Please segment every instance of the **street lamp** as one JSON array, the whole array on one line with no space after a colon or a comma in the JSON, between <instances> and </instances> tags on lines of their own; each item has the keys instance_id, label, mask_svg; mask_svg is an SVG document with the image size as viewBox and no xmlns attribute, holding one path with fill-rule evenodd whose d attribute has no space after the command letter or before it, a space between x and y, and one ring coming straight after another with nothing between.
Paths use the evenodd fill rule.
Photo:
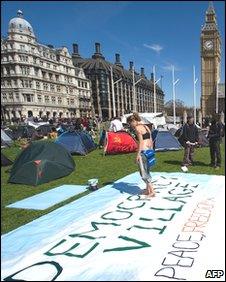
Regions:
<instances>
[{"instance_id":1,"label":"street lamp","mask_svg":"<svg viewBox=\"0 0 226 282\"><path fill-rule=\"evenodd\" d=\"M116 117L116 113L115 102L115 98L114 85L118 83L118 82L122 80L122 78L121 78L114 82L113 77L113 70L112 65L110 68L111 78L112 94L113 110L113 116Z\"/></svg>"},{"instance_id":2,"label":"street lamp","mask_svg":"<svg viewBox=\"0 0 226 282\"><path fill-rule=\"evenodd\" d=\"M141 78L135 82L135 74L134 67L133 65L132 70L133 85L133 109L136 113L136 99L135 95L136 97L135 90L135 85L140 82L143 78Z\"/></svg>"},{"instance_id":3,"label":"street lamp","mask_svg":"<svg viewBox=\"0 0 226 282\"><path fill-rule=\"evenodd\" d=\"M174 124L176 124L176 114L175 99L175 86L179 81L179 80L178 78L175 82L174 78L175 80L174 75L174 67L172 64L172 77L173 93L173 116Z\"/></svg>"},{"instance_id":4,"label":"street lamp","mask_svg":"<svg viewBox=\"0 0 226 282\"><path fill-rule=\"evenodd\" d=\"M198 80L196 77L195 72L195 66L193 66L193 80L194 94L194 98L193 96L194 100L194 122L196 125L196 84Z\"/></svg>"},{"instance_id":5,"label":"street lamp","mask_svg":"<svg viewBox=\"0 0 226 282\"><path fill-rule=\"evenodd\" d=\"M158 112L157 111L156 96L156 85L160 80L159 78L156 82L155 79L155 64L153 67L153 74L154 78L153 76L154 83L153 81L154 85L154 113Z\"/></svg>"}]
</instances>

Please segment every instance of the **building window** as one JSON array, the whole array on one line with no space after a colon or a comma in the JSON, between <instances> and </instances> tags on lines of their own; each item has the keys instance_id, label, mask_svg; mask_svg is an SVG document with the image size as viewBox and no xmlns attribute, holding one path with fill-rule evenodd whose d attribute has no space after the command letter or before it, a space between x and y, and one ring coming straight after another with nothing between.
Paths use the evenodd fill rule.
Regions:
<instances>
[{"instance_id":1,"label":"building window","mask_svg":"<svg viewBox=\"0 0 226 282\"><path fill-rule=\"evenodd\" d=\"M45 103L49 103L49 96L45 95Z\"/></svg>"},{"instance_id":2,"label":"building window","mask_svg":"<svg viewBox=\"0 0 226 282\"><path fill-rule=\"evenodd\" d=\"M40 95L38 95L38 102L41 103L42 101L42 96Z\"/></svg>"},{"instance_id":3,"label":"building window","mask_svg":"<svg viewBox=\"0 0 226 282\"><path fill-rule=\"evenodd\" d=\"M48 84L47 83L43 83L43 86L44 90L48 91Z\"/></svg>"},{"instance_id":4,"label":"building window","mask_svg":"<svg viewBox=\"0 0 226 282\"><path fill-rule=\"evenodd\" d=\"M21 69L21 73L24 75L29 75L30 73L30 68L28 67L22 66Z\"/></svg>"},{"instance_id":5,"label":"building window","mask_svg":"<svg viewBox=\"0 0 226 282\"><path fill-rule=\"evenodd\" d=\"M25 45L20 45L20 50L23 51L25 50Z\"/></svg>"},{"instance_id":6,"label":"building window","mask_svg":"<svg viewBox=\"0 0 226 282\"><path fill-rule=\"evenodd\" d=\"M60 92L61 90L61 88L58 84L57 88L57 92Z\"/></svg>"},{"instance_id":7,"label":"building window","mask_svg":"<svg viewBox=\"0 0 226 282\"><path fill-rule=\"evenodd\" d=\"M43 61L41 60L40 60L40 65L44 66L43 65Z\"/></svg>"},{"instance_id":8,"label":"building window","mask_svg":"<svg viewBox=\"0 0 226 282\"><path fill-rule=\"evenodd\" d=\"M57 69L56 65L53 65L53 69L56 70Z\"/></svg>"},{"instance_id":9,"label":"building window","mask_svg":"<svg viewBox=\"0 0 226 282\"><path fill-rule=\"evenodd\" d=\"M34 68L35 77L36 76L38 76L38 73L39 69L38 68Z\"/></svg>"},{"instance_id":10,"label":"building window","mask_svg":"<svg viewBox=\"0 0 226 282\"><path fill-rule=\"evenodd\" d=\"M7 86L10 87L11 87L11 81L9 80L5 81L7 82Z\"/></svg>"},{"instance_id":11,"label":"building window","mask_svg":"<svg viewBox=\"0 0 226 282\"><path fill-rule=\"evenodd\" d=\"M78 87L82 86L81 85L80 81L78 81Z\"/></svg>"},{"instance_id":12,"label":"building window","mask_svg":"<svg viewBox=\"0 0 226 282\"><path fill-rule=\"evenodd\" d=\"M67 98L67 104L70 105L70 100L71 99Z\"/></svg>"},{"instance_id":13,"label":"building window","mask_svg":"<svg viewBox=\"0 0 226 282\"><path fill-rule=\"evenodd\" d=\"M7 94L5 93L2 94L3 100L3 101L7 101Z\"/></svg>"},{"instance_id":14,"label":"building window","mask_svg":"<svg viewBox=\"0 0 226 282\"><path fill-rule=\"evenodd\" d=\"M33 95L29 94L25 94L25 101L29 102L33 102Z\"/></svg>"},{"instance_id":15,"label":"building window","mask_svg":"<svg viewBox=\"0 0 226 282\"><path fill-rule=\"evenodd\" d=\"M32 88L32 81L25 80L21 80L22 82L22 87L28 88Z\"/></svg>"},{"instance_id":16,"label":"building window","mask_svg":"<svg viewBox=\"0 0 226 282\"><path fill-rule=\"evenodd\" d=\"M20 99L19 94L20 93L16 93L15 95L15 99L18 101L19 101L19 97Z\"/></svg>"},{"instance_id":17,"label":"building window","mask_svg":"<svg viewBox=\"0 0 226 282\"><path fill-rule=\"evenodd\" d=\"M71 99L70 101L73 106L74 104L74 99Z\"/></svg>"},{"instance_id":18,"label":"building window","mask_svg":"<svg viewBox=\"0 0 226 282\"><path fill-rule=\"evenodd\" d=\"M48 68L50 68L50 63L47 63L46 66Z\"/></svg>"},{"instance_id":19,"label":"building window","mask_svg":"<svg viewBox=\"0 0 226 282\"><path fill-rule=\"evenodd\" d=\"M36 89L40 89L40 82L38 81L36 81Z\"/></svg>"},{"instance_id":20,"label":"building window","mask_svg":"<svg viewBox=\"0 0 226 282\"><path fill-rule=\"evenodd\" d=\"M62 102L62 98L60 97L58 97L58 104L61 104Z\"/></svg>"},{"instance_id":21,"label":"building window","mask_svg":"<svg viewBox=\"0 0 226 282\"><path fill-rule=\"evenodd\" d=\"M56 82L57 81L59 81L59 75L55 75Z\"/></svg>"},{"instance_id":22,"label":"building window","mask_svg":"<svg viewBox=\"0 0 226 282\"><path fill-rule=\"evenodd\" d=\"M56 102L56 97L52 96L51 99L53 104L57 103Z\"/></svg>"},{"instance_id":23,"label":"building window","mask_svg":"<svg viewBox=\"0 0 226 282\"><path fill-rule=\"evenodd\" d=\"M51 84L50 87L51 91L55 91L55 87L54 84Z\"/></svg>"}]
</instances>

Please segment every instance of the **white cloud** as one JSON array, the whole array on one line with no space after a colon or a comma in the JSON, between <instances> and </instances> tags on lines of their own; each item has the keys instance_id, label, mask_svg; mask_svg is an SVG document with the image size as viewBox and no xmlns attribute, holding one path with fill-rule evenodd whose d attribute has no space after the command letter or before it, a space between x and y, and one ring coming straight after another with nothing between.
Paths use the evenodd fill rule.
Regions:
<instances>
[{"instance_id":1,"label":"white cloud","mask_svg":"<svg viewBox=\"0 0 226 282\"><path fill-rule=\"evenodd\" d=\"M143 44L143 46L152 50L159 54L162 49L163 51L163 47L161 45L157 44L147 45L149 44Z\"/></svg>"},{"instance_id":2,"label":"white cloud","mask_svg":"<svg viewBox=\"0 0 226 282\"><path fill-rule=\"evenodd\" d=\"M168 71L172 71L172 67L174 66L174 70L176 71L180 71L182 69L178 67L174 64L175 65L168 63L167 62L165 66L161 66L162 69Z\"/></svg>"}]
</instances>

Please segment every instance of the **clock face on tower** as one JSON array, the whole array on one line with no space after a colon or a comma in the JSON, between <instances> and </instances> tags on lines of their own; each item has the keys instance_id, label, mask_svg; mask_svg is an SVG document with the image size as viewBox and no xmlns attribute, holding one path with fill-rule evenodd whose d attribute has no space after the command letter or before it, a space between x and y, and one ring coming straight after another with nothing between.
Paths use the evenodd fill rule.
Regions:
<instances>
[{"instance_id":1,"label":"clock face on tower","mask_svg":"<svg viewBox=\"0 0 226 282\"><path fill-rule=\"evenodd\" d=\"M213 41L209 40L208 40L204 42L204 48L208 50L211 50L213 47Z\"/></svg>"}]
</instances>

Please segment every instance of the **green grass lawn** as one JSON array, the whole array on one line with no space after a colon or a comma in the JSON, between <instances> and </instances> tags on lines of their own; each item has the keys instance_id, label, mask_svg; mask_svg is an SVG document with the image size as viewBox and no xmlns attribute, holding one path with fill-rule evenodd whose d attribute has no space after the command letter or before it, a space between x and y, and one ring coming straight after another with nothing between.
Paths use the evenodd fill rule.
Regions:
<instances>
[{"instance_id":1,"label":"green grass lawn","mask_svg":"<svg viewBox=\"0 0 226 282\"><path fill-rule=\"evenodd\" d=\"M135 159L135 153L129 154L109 156L103 156L103 150L98 149L85 156L73 156L76 164L76 170L68 176L35 187L31 186L7 183L10 174L6 171L11 167L5 167L1 168L1 220L2 224L1 233L4 234L41 216L91 192L87 191L69 199L43 211L26 210L11 208L6 208L7 205L31 196L48 190L64 184L77 184L86 185L88 180L92 178L99 178L99 187L102 187L109 183L136 171L137 171L137 166L134 161ZM225 155L224 144L221 144L222 162L222 167L218 170L208 166L210 159L209 148L198 148L195 152L195 162L193 167L189 168L190 173L212 174L219 175L224 175ZM183 150L178 151L168 152L157 152L156 157L157 163L152 170L156 172L160 171L169 172L181 172L180 166L183 158ZM15 145L10 148L4 149L2 151L9 159L14 160L20 151L21 151L16 143Z\"/></svg>"}]
</instances>

